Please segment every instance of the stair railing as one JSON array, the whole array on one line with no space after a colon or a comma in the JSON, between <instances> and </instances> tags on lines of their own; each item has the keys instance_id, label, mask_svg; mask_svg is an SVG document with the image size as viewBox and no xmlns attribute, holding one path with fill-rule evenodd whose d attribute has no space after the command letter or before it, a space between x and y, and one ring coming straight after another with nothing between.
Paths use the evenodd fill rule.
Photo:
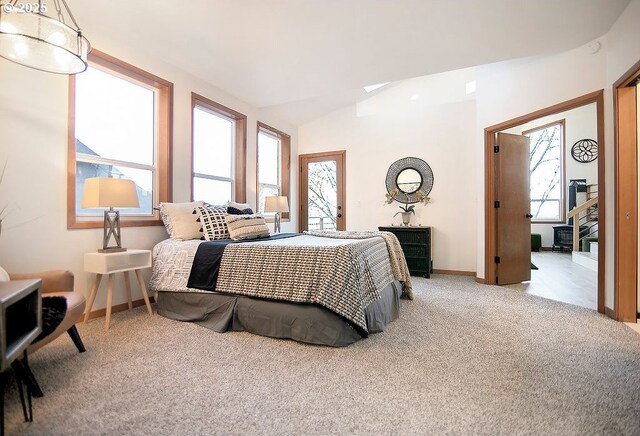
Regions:
<instances>
[{"instance_id":1,"label":"stair railing","mask_svg":"<svg viewBox=\"0 0 640 436\"><path fill-rule=\"evenodd\" d=\"M592 208L598 204L598 196L596 196L571 210L567 215L568 218L574 218L573 233L573 251L580 251L579 248L580 239L583 239L595 233L597 231L591 229L598 224L596 222L587 229L587 234L580 236L580 219L588 220ZM587 211L581 218L580 213Z\"/></svg>"}]
</instances>

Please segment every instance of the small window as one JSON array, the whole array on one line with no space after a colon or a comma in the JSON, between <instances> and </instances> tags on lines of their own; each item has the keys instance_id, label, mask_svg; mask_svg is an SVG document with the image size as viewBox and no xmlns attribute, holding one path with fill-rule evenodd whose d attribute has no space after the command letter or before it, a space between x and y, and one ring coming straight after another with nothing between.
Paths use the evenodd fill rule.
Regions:
<instances>
[{"instance_id":1,"label":"small window","mask_svg":"<svg viewBox=\"0 0 640 436\"><path fill-rule=\"evenodd\" d=\"M230 200L241 202L245 201L245 171L246 117L241 114L196 94L192 94L192 199L204 201L216 205L226 204Z\"/></svg>"},{"instance_id":2,"label":"small window","mask_svg":"<svg viewBox=\"0 0 640 436\"><path fill-rule=\"evenodd\" d=\"M528 136L530 140L530 193L532 221L556 223L565 222L564 191L564 119L550 124L523 132L523 135Z\"/></svg>"},{"instance_id":3,"label":"small window","mask_svg":"<svg viewBox=\"0 0 640 436\"><path fill-rule=\"evenodd\" d=\"M136 209L120 209L122 226L162 224L153 208L159 201L170 201L170 180L168 176L170 148L170 118L172 91L172 84L94 49L89 56L89 66L85 72L70 77L70 140L68 153L70 172L68 191L68 228L102 227L103 210L81 208L84 183L87 178L100 177L127 178L136 184L140 206Z\"/></svg>"},{"instance_id":4,"label":"small window","mask_svg":"<svg viewBox=\"0 0 640 436\"><path fill-rule=\"evenodd\" d=\"M257 211L264 214L265 198L269 196L274 196L281 195L289 197L290 152L290 136L262 123L258 123L257 144ZM282 219L289 219L289 213L282 213ZM267 213L266 216L274 215ZM289 203L292 201L288 198Z\"/></svg>"}]
</instances>

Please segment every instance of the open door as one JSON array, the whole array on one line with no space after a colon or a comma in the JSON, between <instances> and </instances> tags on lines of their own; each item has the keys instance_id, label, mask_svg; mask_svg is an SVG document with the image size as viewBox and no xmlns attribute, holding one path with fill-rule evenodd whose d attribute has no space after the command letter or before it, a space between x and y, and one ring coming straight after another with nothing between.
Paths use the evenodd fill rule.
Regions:
<instances>
[{"instance_id":1,"label":"open door","mask_svg":"<svg viewBox=\"0 0 640 436\"><path fill-rule=\"evenodd\" d=\"M497 218L497 255L496 259L497 281L499 285L518 283L531 280L531 242L529 160L529 138L525 136L502 133L498 133L495 151L496 196Z\"/></svg>"}]
</instances>

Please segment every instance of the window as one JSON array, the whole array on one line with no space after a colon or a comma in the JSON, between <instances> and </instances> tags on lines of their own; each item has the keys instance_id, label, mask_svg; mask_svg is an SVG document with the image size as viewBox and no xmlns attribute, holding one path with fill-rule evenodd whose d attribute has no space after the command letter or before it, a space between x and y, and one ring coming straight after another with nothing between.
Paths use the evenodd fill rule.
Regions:
<instances>
[{"instance_id":1,"label":"window","mask_svg":"<svg viewBox=\"0 0 640 436\"><path fill-rule=\"evenodd\" d=\"M132 179L136 185L140 204L138 209L120 209L122 226L162 225L162 221L152 207L162 201L171 201L171 184L170 173L172 84L155 76L94 49L89 56L89 66L86 71L70 78L69 120L68 181L68 228L95 228L103 226L103 210L83 209L81 205L85 179L95 177L111 177Z\"/></svg>"},{"instance_id":2,"label":"window","mask_svg":"<svg viewBox=\"0 0 640 436\"><path fill-rule=\"evenodd\" d=\"M221 205L233 200L244 203L246 187L245 179L246 165L245 161L246 145L246 116L196 94L192 92L192 199L205 201L211 204Z\"/></svg>"},{"instance_id":3,"label":"window","mask_svg":"<svg viewBox=\"0 0 640 436\"><path fill-rule=\"evenodd\" d=\"M564 119L553 123L523 132L523 135L530 137L530 189L532 221L541 222L565 222L564 193Z\"/></svg>"},{"instance_id":4,"label":"window","mask_svg":"<svg viewBox=\"0 0 640 436\"><path fill-rule=\"evenodd\" d=\"M268 196L281 195L289 197L290 169L290 136L278 130L259 122L257 136L257 212L264 213L265 198ZM282 213L282 219L289 219L289 213Z\"/></svg>"}]
</instances>

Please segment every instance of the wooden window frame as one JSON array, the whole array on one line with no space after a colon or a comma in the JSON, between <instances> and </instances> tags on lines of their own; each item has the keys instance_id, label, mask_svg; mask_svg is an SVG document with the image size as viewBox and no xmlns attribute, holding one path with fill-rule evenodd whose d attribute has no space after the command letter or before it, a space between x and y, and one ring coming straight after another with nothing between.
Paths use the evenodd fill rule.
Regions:
<instances>
[{"instance_id":1,"label":"wooden window frame","mask_svg":"<svg viewBox=\"0 0 640 436\"><path fill-rule=\"evenodd\" d=\"M235 128L234 137L234 160L232 180L233 180L232 193L234 201L242 203L246 201L246 137L247 117L243 114L198 94L191 92L191 200L194 201L193 192L193 186L195 174L194 167L194 118L193 114L196 106L200 106L225 118L231 119L234 123Z\"/></svg>"},{"instance_id":2,"label":"wooden window frame","mask_svg":"<svg viewBox=\"0 0 640 436\"><path fill-rule=\"evenodd\" d=\"M156 105L155 160L154 164L156 173L154 188L154 202L172 202L172 140L173 84L159 77L93 48L88 57L89 65L133 82L139 82L156 90L157 101ZM80 219L76 214L76 149L75 126L75 75L70 75L69 80L69 90L67 174L67 229L102 228L104 224L104 217L89 217ZM121 215L121 227L157 226L163 224L158 211L154 209L149 217L131 216Z\"/></svg>"},{"instance_id":3,"label":"wooden window frame","mask_svg":"<svg viewBox=\"0 0 640 436\"><path fill-rule=\"evenodd\" d=\"M525 136L533 132L539 131L555 125L560 125L561 130L560 159L561 159L560 166L561 175L560 180L560 203L559 220L539 220L532 218L531 221L532 224L566 224L566 197L565 193L566 173L566 154L565 156L566 148L566 124L565 119L561 119L540 126L523 131L521 134Z\"/></svg>"},{"instance_id":4,"label":"wooden window frame","mask_svg":"<svg viewBox=\"0 0 640 436\"><path fill-rule=\"evenodd\" d=\"M264 123L258 121L256 133L256 212L258 211L259 205L260 188L259 175L259 163L258 154L259 150L258 139L258 135L262 132L277 137L280 141L280 195L288 197L289 207L291 211L290 184L291 136ZM281 213L281 220L286 221L290 221L290 212ZM267 220L274 220L272 218Z\"/></svg>"}]
</instances>

